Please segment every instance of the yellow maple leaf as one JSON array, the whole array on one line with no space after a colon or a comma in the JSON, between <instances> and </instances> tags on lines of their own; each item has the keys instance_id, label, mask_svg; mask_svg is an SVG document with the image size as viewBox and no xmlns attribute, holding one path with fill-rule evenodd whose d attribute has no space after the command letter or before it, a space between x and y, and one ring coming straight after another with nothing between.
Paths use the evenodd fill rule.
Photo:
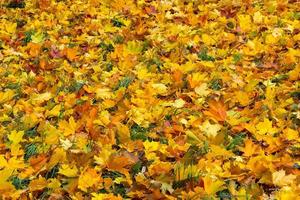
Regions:
<instances>
[{"instance_id":1,"label":"yellow maple leaf","mask_svg":"<svg viewBox=\"0 0 300 200\"><path fill-rule=\"evenodd\" d=\"M73 117L71 116L68 121L68 122L65 120L64 120L60 122L59 123L59 129L63 132L64 136L74 135L73 134L75 133L77 126L77 125Z\"/></svg>"},{"instance_id":2,"label":"yellow maple leaf","mask_svg":"<svg viewBox=\"0 0 300 200\"><path fill-rule=\"evenodd\" d=\"M51 168L55 166L55 165L61 161L66 159L66 152L61 148L56 148L53 152L49 161L47 164L48 168Z\"/></svg>"},{"instance_id":3,"label":"yellow maple leaf","mask_svg":"<svg viewBox=\"0 0 300 200\"><path fill-rule=\"evenodd\" d=\"M185 72L190 72L196 69L197 69L197 64L189 61L185 63L186 64L181 65L181 70L183 70Z\"/></svg>"},{"instance_id":4,"label":"yellow maple leaf","mask_svg":"<svg viewBox=\"0 0 300 200\"><path fill-rule=\"evenodd\" d=\"M39 31L37 32L31 36L31 41L34 43L40 43L44 40L45 36L43 32Z\"/></svg>"},{"instance_id":5,"label":"yellow maple leaf","mask_svg":"<svg viewBox=\"0 0 300 200\"><path fill-rule=\"evenodd\" d=\"M295 130L290 128L285 128L287 129L283 130L283 132L285 136L285 138L287 138L289 140L297 140L299 139L299 135L298 131Z\"/></svg>"},{"instance_id":6,"label":"yellow maple leaf","mask_svg":"<svg viewBox=\"0 0 300 200\"><path fill-rule=\"evenodd\" d=\"M17 27L17 23L13 23L8 21L6 21L6 23L1 24L4 25L5 29L7 32L8 33L13 34L11 33L15 33Z\"/></svg>"},{"instance_id":7,"label":"yellow maple leaf","mask_svg":"<svg viewBox=\"0 0 300 200\"><path fill-rule=\"evenodd\" d=\"M295 65L297 66L292 70L288 72L289 78L289 80L296 81L294 80L299 80L300 76L300 64L297 64L299 65Z\"/></svg>"},{"instance_id":8,"label":"yellow maple leaf","mask_svg":"<svg viewBox=\"0 0 300 200\"><path fill-rule=\"evenodd\" d=\"M33 103L35 103L39 104L45 101L47 101L51 99L52 98L52 94L49 92L44 92L46 93L38 94L34 94L32 99L33 101Z\"/></svg>"},{"instance_id":9,"label":"yellow maple leaf","mask_svg":"<svg viewBox=\"0 0 300 200\"><path fill-rule=\"evenodd\" d=\"M110 145L105 145L101 148L101 152L97 155L94 156L95 163L102 166L106 166L110 157L111 154L115 152L114 151L111 147Z\"/></svg>"},{"instance_id":10,"label":"yellow maple leaf","mask_svg":"<svg viewBox=\"0 0 300 200\"><path fill-rule=\"evenodd\" d=\"M266 118L265 117L263 122L259 122L256 126L256 129L259 134L263 135L269 133L269 134L273 134L277 131L276 129L272 127L272 121L270 121L270 120Z\"/></svg>"},{"instance_id":11,"label":"yellow maple leaf","mask_svg":"<svg viewBox=\"0 0 300 200\"><path fill-rule=\"evenodd\" d=\"M192 74L188 76L188 81L191 87L191 88L195 88L195 87L199 86L200 83L206 80L207 73L206 75L206 73L202 73L196 72L198 73L192 73ZM202 85L202 87L205 87L205 85Z\"/></svg>"},{"instance_id":12,"label":"yellow maple leaf","mask_svg":"<svg viewBox=\"0 0 300 200\"><path fill-rule=\"evenodd\" d=\"M256 153L259 153L259 146L253 143L251 139L246 139L244 143L245 143L245 147L243 148L239 148L244 152L244 156L251 156Z\"/></svg>"},{"instance_id":13,"label":"yellow maple leaf","mask_svg":"<svg viewBox=\"0 0 300 200\"><path fill-rule=\"evenodd\" d=\"M175 100L173 104L174 107L177 108L181 108L185 105L185 101L184 100L180 98L180 99Z\"/></svg>"},{"instance_id":14,"label":"yellow maple leaf","mask_svg":"<svg viewBox=\"0 0 300 200\"><path fill-rule=\"evenodd\" d=\"M110 122L110 117L111 117L109 112L106 110L105 110L101 111L101 112L98 119L94 120L93 123L99 125L103 126L107 126Z\"/></svg>"},{"instance_id":15,"label":"yellow maple leaf","mask_svg":"<svg viewBox=\"0 0 300 200\"><path fill-rule=\"evenodd\" d=\"M275 195L276 199L281 200L293 200L291 199L298 200L299 198L299 194L296 189L292 189L294 188L287 186L282 187L278 192L277 191Z\"/></svg>"},{"instance_id":16,"label":"yellow maple leaf","mask_svg":"<svg viewBox=\"0 0 300 200\"><path fill-rule=\"evenodd\" d=\"M277 171L273 173L272 174L272 180L275 185L279 186L283 186L292 184L295 179L296 179L296 175L291 174L287 175L286 176L286 172L284 170L280 170L278 171Z\"/></svg>"},{"instance_id":17,"label":"yellow maple leaf","mask_svg":"<svg viewBox=\"0 0 300 200\"><path fill-rule=\"evenodd\" d=\"M15 130L14 130L8 135L8 139L13 143L11 144L19 144L23 139L22 140L24 133L24 131L18 131L18 132Z\"/></svg>"},{"instance_id":18,"label":"yellow maple leaf","mask_svg":"<svg viewBox=\"0 0 300 200\"><path fill-rule=\"evenodd\" d=\"M47 188L54 189L60 188L61 184L59 180L54 178L50 178L52 179L48 179L48 183Z\"/></svg>"},{"instance_id":19,"label":"yellow maple leaf","mask_svg":"<svg viewBox=\"0 0 300 200\"><path fill-rule=\"evenodd\" d=\"M35 126L39 121L39 120L36 114L34 113L32 113L28 115L25 115L23 119L23 123L25 127L24 127L25 129L29 129Z\"/></svg>"},{"instance_id":20,"label":"yellow maple leaf","mask_svg":"<svg viewBox=\"0 0 300 200\"><path fill-rule=\"evenodd\" d=\"M254 13L253 18L254 23L258 23L256 24L262 23L263 19L263 16L260 11L258 11Z\"/></svg>"},{"instance_id":21,"label":"yellow maple leaf","mask_svg":"<svg viewBox=\"0 0 300 200\"><path fill-rule=\"evenodd\" d=\"M189 178L190 177L196 177L200 175L200 170L197 165L185 165L181 163L176 163L174 166L175 180L178 181L185 180Z\"/></svg>"},{"instance_id":22,"label":"yellow maple leaf","mask_svg":"<svg viewBox=\"0 0 300 200\"><path fill-rule=\"evenodd\" d=\"M266 44L275 44L279 41L279 37L276 37L272 34L267 34L265 38L265 39Z\"/></svg>"},{"instance_id":23,"label":"yellow maple leaf","mask_svg":"<svg viewBox=\"0 0 300 200\"><path fill-rule=\"evenodd\" d=\"M55 117L59 116L61 108L61 107L60 103L59 105L55 105L50 111L48 109L45 114L47 117Z\"/></svg>"},{"instance_id":24,"label":"yellow maple leaf","mask_svg":"<svg viewBox=\"0 0 300 200\"><path fill-rule=\"evenodd\" d=\"M99 99L109 99L113 97L113 93L112 93L111 89L107 88L100 88L96 89L96 97Z\"/></svg>"},{"instance_id":25,"label":"yellow maple leaf","mask_svg":"<svg viewBox=\"0 0 300 200\"><path fill-rule=\"evenodd\" d=\"M7 166L5 167L12 169L21 169L25 168L25 164L23 160L15 156L11 158L10 158L7 163Z\"/></svg>"},{"instance_id":26,"label":"yellow maple leaf","mask_svg":"<svg viewBox=\"0 0 300 200\"><path fill-rule=\"evenodd\" d=\"M128 127L127 126L122 124L123 123L119 123L117 124L117 128L118 132L117 133L119 137L120 142L123 143L130 141L130 131Z\"/></svg>"},{"instance_id":27,"label":"yellow maple leaf","mask_svg":"<svg viewBox=\"0 0 300 200\"><path fill-rule=\"evenodd\" d=\"M0 168L7 167L8 165L7 161L4 156L5 155L0 155Z\"/></svg>"},{"instance_id":28,"label":"yellow maple leaf","mask_svg":"<svg viewBox=\"0 0 300 200\"><path fill-rule=\"evenodd\" d=\"M162 95L166 93L167 91L167 86L165 84L159 83L155 83L151 85L152 87L155 91L153 91L157 94L161 94Z\"/></svg>"},{"instance_id":29,"label":"yellow maple leaf","mask_svg":"<svg viewBox=\"0 0 300 200\"><path fill-rule=\"evenodd\" d=\"M93 197L92 195L92 200L121 200L123 199L120 195L116 196L113 194L103 194L99 193L101 194L96 193L92 193Z\"/></svg>"},{"instance_id":30,"label":"yellow maple leaf","mask_svg":"<svg viewBox=\"0 0 300 200\"><path fill-rule=\"evenodd\" d=\"M242 106L247 106L249 104L250 100L250 99L247 93L242 91L237 91L235 94L238 101Z\"/></svg>"},{"instance_id":31,"label":"yellow maple leaf","mask_svg":"<svg viewBox=\"0 0 300 200\"><path fill-rule=\"evenodd\" d=\"M46 187L48 183L47 184L47 180L43 177L41 176L40 175L38 179L33 179L35 180L30 181L29 187L30 191L34 191L41 190Z\"/></svg>"},{"instance_id":32,"label":"yellow maple leaf","mask_svg":"<svg viewBox=\"0 0 300 200\"><path fill-rule=\"evenodd\" d=\"M210 145L211 152L208 153L208 156L216 157L217 156L226 156L230 157L235 155L231 152L232 151L226 150L227 149L220 147L222 146L214 145Z\"/></svg>"},{"instance_id":33,"label":"yellow maple leaf","mask_svg":"<svg viewBox=\"0 0 300 200\"><path fill-rule=\"evenodd\" d=\"M208 121L210 120L206 120L200 127L201 130L209 137L213 137L213 138L217 136L218 135L218 131L222 129L221 128L222 126L218 124L212 124Z\"/></svg>"},{"instance_id":34,"label":"yellow maple leaf","mask_svg":"<svg viewBox=\"0 0 300 200\"><path fill-rule=\"evenodd\" d=\"M204 188L205 192L209 195L212 195L219 191L224 189L223 185L225 184L224 181L220 180L216 178L211 177L207 175L203 179L204 184Z\"/></svg>"},{"instance_id":35,"label":"yellow maple leaf","mask_svg":"<svg viewBox=\"0 0 300 200\"><path fill-rule=\"evenodd\" d=\"M68 177L76 177L78 173L78 170L76 166L71 166L67 164L62 164L59 169L59 172L58 173Z\"/></svg>"},{"instance_id":36,"label":"yellow maple leaf","mask_svg":"<svg viewBox=\"0 0 300 200\"><path fill-rule=\"evenodd\" d=\"M62 133L53 126L49 124L49 128L48 126L47 128L44 132L45 138L45 143L51 145L51 144L55 144L58 143L59 139L59 137L61 134Z\"/></svg>"},{"instance_id":37,"label":"yellow maple leaf","mask_svg":"<svg viewBox=\"0 0 300 200\"><path fill-rule=\"evenodd\" d=\"M160 149L161 143L157 142L151 142L147 140L148 141L143 142L144 148L145 146L145 151L147 152L151 152L156 151Z\"/></svg>"},{"instance_id":38,"label":"yellow maple leaf","mask_svg":"<svg viewBox=\"0 0 300 200\"><path fill-rule=\"evenodd\" d=\"M252 27L251 25L252 23L250 15L238 15L238 21L242 32L246 32L250 31Z\"/></svg>"},{"instance_id":39,"label":"yellow maple leaf","mask_svg":"<svg viewBox=\"0 0 300 200\"><path fill-rule=\"evenodd\" d=\"M129 41L127 44L127 45L125 50L128 50L126 51L125 51L128 55L129 53L132 54L137 54L141 52L143 48L142 43L138 41Z\"/></svg>"},{"instance_id":40,"label":"yellow maple leaf","mask_svg":"<svg viewBox=\"0 0 300 200\"><path fill-rule=\"evenodd\" d=\"M100 177L97 173L95 169L90 168L85 171L82 172L79 177L78 182L78 188L85 192L87 192L87 190L90 186L91 187L100 181Z\"/></svg>"},{"instance_id":41,"label":"yellow maple leaf","mask_svg":"<svg viewBox=\"0 0 300 200\"><path fill-rule=\"evenodd\" d=\"M195 93L202 97L206 97L209 93L210 95L210 92L208 88L208 84L206 83L202 83L202 84L194 89Z\"/></svg>"},{"instance_id":42,"label":"yellow maple leaf","mask_svg":"<svg viewBox=\"0 0 300 200\"><path fill-rule=\"evenodd\" d=\"M9 177L12 175L13 171L13 169L5 168L4 169L0 171L0 192L3 193L5 191L13 191L14 189L14 187L10 181L8 181Z\"/></svg>"},{"instance_id":43,"label":"yellow maple leaf","mask_svg":"<svg viewBox=\"0 0 300 200\"><path fill-rule=\"evenodd\" d=\"M202 34L202 40L204 43L204 44L208 46L216 44L216 40L210 35L206 34Z\"/></svg>"},{"instance_id":44,"label":"yellow maple leaf","mask_svg":"<svg viewBox=\"0 0 300 200\"><path fill-rule=\"evenodd\" d=\"M4 92L0 92L0 104L6 103L7 102L13 99L13 98L15 94L16 93L12 90L8 90Z\"/></svg>"}]
</instances>

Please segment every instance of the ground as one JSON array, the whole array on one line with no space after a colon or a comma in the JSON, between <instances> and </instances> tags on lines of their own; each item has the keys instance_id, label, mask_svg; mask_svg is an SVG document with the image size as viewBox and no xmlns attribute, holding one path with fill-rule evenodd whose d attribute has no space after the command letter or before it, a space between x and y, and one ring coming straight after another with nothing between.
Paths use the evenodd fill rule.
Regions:
<instances>
[{"instance_id":1,"label":"ground","mask_svg":"<svg viewBox=\"0 0 300 200\"><path fill-rule=\"evenodd\" d=\"M260 199L295 200L300 199L300 139L299 135L300 117L300 44L300 5L298 1L278 0L116 0L1 0L0 12L0 199L90 199L94 200L127 199L221 199L253 200Z\"/></svg>"}]
</instances>

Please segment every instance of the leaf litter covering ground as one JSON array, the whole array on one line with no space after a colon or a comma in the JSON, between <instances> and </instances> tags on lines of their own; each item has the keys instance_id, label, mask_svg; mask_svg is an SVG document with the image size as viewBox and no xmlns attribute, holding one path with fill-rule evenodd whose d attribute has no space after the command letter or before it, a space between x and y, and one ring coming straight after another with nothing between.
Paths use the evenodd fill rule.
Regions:
<instances>
[{"instance_id":1,"label":"leaf litter covering ground","mask_svg":"<svg viewBox=\"0 0 300 200\"><path fill-rule=\"evenodd\" d=\"M0 192L2 199L238 199L276 199L281 200L300 199L300 140L299 136L300 116L300 69L299 60L300 22L300 7L298 1L274 0L266 1L244 0L201 1L161 0L48 0L32 1L13 0L1 1L0 52L1 65L0 125Z\"/></svg>"}]
</instances>

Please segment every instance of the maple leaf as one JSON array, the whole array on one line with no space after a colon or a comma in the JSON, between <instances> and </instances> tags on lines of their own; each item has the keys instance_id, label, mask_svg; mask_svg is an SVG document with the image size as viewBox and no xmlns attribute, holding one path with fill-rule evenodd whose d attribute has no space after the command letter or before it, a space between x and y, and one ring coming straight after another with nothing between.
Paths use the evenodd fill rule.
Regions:
<instances>
[{"instance_id":1,"label":"maple leaf","mask_svg":"<svg viewBox=\"0 0 300 200\"><path fill-rule=\"evenodd\" d=\"M100 181L100 177L97 173L95 169L91 168L86 169L88 170L83 171L80 175L78 179L78 188L85 192L87 192L87 190L90 186L91 187Z\"/></svg>"},{"instance_id":2,"label":"maple leaf","mask_svg":"<svg viewBox=\"0 0 300 200\"><path fill-rule=\"evenodd\" d=\"M124 199L122 197L118 195L118 196L113 195L115 194L102 194L92 193L93 197L92 196L92 200L120 200Z\"/></svg>"},{"instance_id":3,"label":"maple leaf","mask_svg":"<svg viewBox=\"0 0 300 200\"><path fill-rule=\"evenodd\" d=\"M12 183L8 181L9 178L12 174L13 170L11 169L6 168L6 169L1 170L0 173L0 178L1 176L0 183L0 190L1 192L10 191L8 190L12 191L14 188L14 187Z\"/></svg>"},{"instance_id":4,"label":"maple leaf","mask_svg":"<svg viewBox=\"0 0 300 200\"><path fill-rule=\"evenodd\" d=\"M250 102L250 99L247 93L245 92L239 91L238 90L235 94L239 103L243 106L247 106Z\"/></svg>"},{"instance_id":5,"label":"maple leaf","mask_svg":"<svg viewBox=\"0 0 300 200\"><path fill-rule=\"evenodd\" d=\"M204 185L204 189L206 193L210 195L214 194L219 191L223 189L225 188L223 187L221 187L225 184L224 181L223 181L216 179L213 178L209 176L205 176L203 179Z\"/></svg>"},{"instance_id":6,"label":"maple leaf","mask_svg":"<svg viewBox=\"0 0 300 200\"><path fill-rule=\"evenodd\" d=\"M69 139L64 139L66 140L60 139L61 146L62 146L64 150L67 150L73 146L71 145L73 145Z\"/></svg>"},{"instance_id":7,"label":"maple leaf","mask_svg":"<svg viewBox=\"0 0 300 200\"><path fill-rule=\"evenodd\" d=\"M101 150L101 152L97 155L94 156L95 163L99 164L97 165L105 166L107 165L110 157L113 152L114 154L114 152L110 145L104 145Z\"/></svg>"},{"instance_id":8,"label":"maple leaf","mask_svg":"<svg viewBox=\"0 0 300 200\"><path fill-rule=\"evenodd\" d=\"M30 129L34 127L38 124L39 120L37 116L36 115L32 113L32 114L24 116L23 121L24 125L26 129Z\"/></svg>"},{"instance_id":9,"label":"maple leaf","mask_svg":"<svg viewBox=\"0 0 300 200\"><path fill-rule=\"evenodd\" d=\"M251 16L249 15L238 15L238 19L239 23L240 26L242 31L245 32L247 32L251 30L252 21L251 20Z\"/></svg>"},{"instance_id":10,"label":"maple leaf","mask_svg":"<svg viewBox=\"0 0 300 200\"><path fill-rule=\"evenodd\" d=\"M217 42L216 41L213 37L212 35L204 34L202 36L202 41L203 41L205 45L210 46L208 45L213 45Z\"/></svg>"},{"instance_id":11,"label":"maple leaf","mask_svg":"<svg viewBox=\"0 0 300 200\"><path fill-rule=\"evenodd\" d=\"M12 100L15 94L14 90L8 90L4 92L0 92L0 104L2 104L11 100L11 98Z\"/></svg>"},{"instance_id":12,"label":"maple leaf","mask_svg":"<svg viewBox=\"0 0 300 200\"><path fill-rule=\"evenodd\" d=\"M209 109L206 111L204 111L204 115L205 114L209 116L218 121L220 121L222 122L226 120L226 116L227 116L226 112L226 108L223 102L219 101L217 101L213 100L209 102Z\"/></svg>"},{"instance_id":13,"label":"maple leaf","mask_svg":"<svg viewBox=\"0 0 300 200\"><path fill-rule=\"evenodd\" d=\"M257 132L262 135L267 134L265 133L273 134L277 131L276 129L272 127L272 121L268 120L270 119L264 118L264 121L263 122L259 122L256 126Z\"/></svg>"},{"instance_id":14,"label":"maple leaf","mask_svg":"<svg viewBox=\"0 0 300 200\"><path fill-rule=\"evenodd\" d=\"M76 166L70 166L66 164L62 164L59 169L58 173L68 177L76 177L78 174L78 170Z\"/></svg>"},{"instance_id":15,"label":"maple leaf","mask_svg":"<svg viewBox=\"0 0 300 200\"><path fill-rule=\"evenodd\" d=\"M202 96L206 97L209 93L210 95L210 90L209 92L207 83L204 83L194 89L196 94L200 95L198 96Z\"/></svg>"},{"instance_id":16,"label":"maple leaf","mask_svg":"<svg viewBox=\"0 0 300 200\"><path fill-rule=\"evenodd\" d=\"M126 175L127 173L127 176L129 172L127 168L128 168L136 162L135 158L131 156L129 155L131 154L127 154L127 156L125 155L112 155L108 161L107 165L108 169L112 170L117 171Z\"/></svg>"},{"instance_id":17,"label":"maple leaf","mask_svg":"<svg viewBox=\"0 0 300 200\"><path fill-rule=\"evenodd\" d=\"M61 184L59 180L51 178L52 179L48 179L48 183L47 187L51 189L57 189L61 187Z\"/></svg>"},{"instance_id":18,"label":"maple leaf","mask_svg":"<svg viewBox=\"0 0 300 200\"><path fill-rule=\"evenodd\" d=\"M59 104L60 105L56 105L49 111L48 109L46 112L46 116L49 117L55 117L59 116L62 106Z\"/></svg>"},{"instance_id":19,"label":"maple leaf","mask_svg":"<svg viewBox=\"0 0 300 200\"><path fill-rule=\"evenodd\" d=\"M257 153L259 153L260 148L259 147L258 145L254 144L252 140L248 139L246 139L244 143L245 145L245 147L241 148L243 147L239 148L245 153L242 155L247 156L251 156Z\"/></svg>"},{"instance_id":20,"label":"maple leaf","mask_svg":"<svg viewBox=\"0 0 300 200\"><path fill-rule=\"evenodd\" d=\"M191 88L195 88L196 87L202 82L206 79L207 74L206 73L202 73L196 72L198 73L193 73L193 74L188 76L188 81L190 85Z\"/></svg>"},{"instance_id":21,"label":"maple leaf","mask_svg":"<svg viewBox=\"0 0 300 200\"><path fill-rule=\"evenodd\" d=\"M162 94L160 95L166 94L167 90L167 86L161 83L155 83L157 84L153 84L151 85L153 89L154 89L157 94Z\"/></svg>"},{"instance_id":22,"label":"maple leaf","mask_svg":"<svg viewBox=\"0 0 300 200\"><path fill-rule=\"evenodd\" d=\"M50 158L49 162L47 164L48 167L51 168L58 164L61 160L65 160L66 158L66 152L61 148L56 148L53 152L53 153Z\"/></svg>"},{"instance_id":23,"label":"maple leaf","mask_svg":"<svg viewBox=\"0 0 300 200\"><path fill-rule=\"evenodd\" d=\"M297 140L299 136L299 135L298 131L295 130L290 128L286 128L288 129L283 130L284 136L285 134L286 139L291 140Z\"/></svg>"},{"instance_id":24,"label":"maple leaf","mask_svg":"<svg viewBox=\"0 0 300 200\"><path fill-rule=\"evenodd\" d=\"M96 97L102 99L109 99L113 97L113 94L109 88L98 88L96 91Z\"/></svg>"},{"instance_id":25,"label":"maple leaf","mask_svg":"<svg viewBox=\"0 0 300 200\"><path fill-rule=\"evenodd\" d=\"M24 131L20 131L18 132L15 130L13 131L8 135L8 139L12 142L13 145L19 144L22 140L23 142Z\"/></svg>"},{"instance_id":26,"label":"maple leaf","mask_svg":"<svg viewBox=\"0 0 300 200\"><path fill-rule=\"evenodd\" d=\"M256 11L253 16L253 19L254 23L261 23L263 19L263 16L260 11Z\"/></svg>"},{"instance_id":27,"label":"maple leaf","mask_svg":"<svg viewBox=\"0 0 300 200\"><path fill-rule=\"evenodd\" d=\"M0 159L0 167L4 167L3 168L15 170L16 169L22 169L26 166L25 165L22 159L17 159L17 157L13 157L11 158L7 161L4 157L5 156L1 156Z\"/></svg>"},{"instance_id":28,"label":"maple leaf","mask_svg":"<svg viewBox=\"0 0 300 200\"><path fill-rule=\"evenodd\" d=\"M77 57L77 48L66 48L65 50L65 54L67 58L71 61L75 60Z\"/></svg>"},{"instance_id":29,"label":"maple leaf","mask_svg":"<svg viewBox=\"0 0 300 200\"><path fill-rule=\"evenodd\" d=\"M29 44L27 45L29 49L29 54L33 57L35 57L39 55L41 49L41 45L40 44L29 42L31 43L27 43Z\"/></svg>"},{"instance_id":30,"label":"maple leaf","mask_svg":"<svg viewBox=\"0 0 300 200\"><path fill-rule=\"evenodd\" d=\"M210 198L229 199L262 199L266 197L285 200L298 199L299 190L298 169L300 112L299 107L300 93L298 84L300 77L299 23L300 15L296 0L282 1L209 1L201 4L194 1L96 0L80 1L60 1L42 0L38 1L11 0L2 2L0 22L0 137L0 199L44 198L61 199L67 193L74 199L204 199Z\"/></svg>"},{"instance_id":31,"label":"maple leaf","mask_svg":"<svg viewBox=\"0 0 300 200\"><path fill-rule=\"evenodd\" d=\"M222 126L218 124L212 124L208 121L210 120L206 120L200 127L201 130L209 137L213 137L213 138L217 136L218 135L218 131L221 130Z\"/></svg>"},{"instance_id":32,"label":"maple leaf","mask_svg":"<svg viewBox=\"0 0 300 200\"><path fill-rule=\"evenodd\" d=\"M288 186L285 186L283 187L275 194L276 198L283 200L296 199L298 198L298 193L297 195L296 189Z\"/></svg>"},{"instance_id":33,"label":"maple leaf","mask_svg":"<svg viewBox=\"0 0 300 200\"><path fill-rule=\"evenodd\" d=\"M65 121L66 120L60 122L59 124L59 128L63 133L66 136L73 135L75 133L77 125L73 117L71 116L68 121L69 122Z\"/></svg>"},{"instance_id":34,"label":"maple leaf","mask_svg":"<svg viewBox=\"0 0 300 200\"><path fill-rule=\"evenodd\" d=\"M51 99L52 98L52 94L49 92L45 92L45 93L33 95L33 99L32 99L34 103L39 104L45 102L43 101L47 101Z\"/></svg>"},{"instance_id":35,"label":"maple leaf","mask_svg":"<svg viewBox=\"0 0 300 200\"><path fill-rule=\"evenodd\" d=\"M40 43L44 40L45 36L43 32L36 32L35 34L31 35L31 41L34 43Z\"/></svg>"},{"instance_id":36,"label":"maple leaf","mask_svg":"<svg viewBox=\"0 0 300 200\"><path fill-rule=\"evenodd\" d=\"M293 182L296 178L296 176L292 174L286 175L286 172L284 170L281 170L277 171L273 173L272 174L272 180L274 184L280 186L289 185L293 183Z\"/></svg>"},{"instance_id":37,"label":"maple leaf","mask_svg":"<svg viewBox=\"0 0 300 200\"><path fill-rule=\"evenodd\" d=\"M173 104L174 107L177 108L181 108L185 105L185 101L184 100L180 98L181 99L176 99Z\"/></svg>"},{"instance_id":38,"label":"maple leaf","mask_svg":"<svg viewBox=\"0 0 300 200\"><path fill-rule=\"evenodd\" d=\"M34 191L41 190L46 187L48 183L47 182L45 178L41 176L39 176L38 179L33 179L35 180L30 181L29 186L30 191Z\"/></svg>"},{"instance_id":39,"label":"maple leaf","mask_svg":"<svg viewBox=\"0 0 300 200\"><path fill-rule=\"evenodd\" d=\"M48 157L44 154L39 154L35 156L29 158L29 162L32 167L34 168L32 169L38 170L42 168L47 162L48 161Z\"/></svg>"}]
</instances>

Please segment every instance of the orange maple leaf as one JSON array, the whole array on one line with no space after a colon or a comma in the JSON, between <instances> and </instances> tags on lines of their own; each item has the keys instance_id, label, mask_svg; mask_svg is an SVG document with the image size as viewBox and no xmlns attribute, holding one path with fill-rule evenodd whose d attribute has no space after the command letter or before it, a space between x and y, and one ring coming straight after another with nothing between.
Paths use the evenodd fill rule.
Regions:
<instances>
[{"instance_id":1,"label":"orange maple leaf","mask_svg":"<svg viewBox=\"0 0 300 200\"><path fill-rule=\"evenodd\" d=\"M29 54L33 57L39 56L37 55L39 54L41 49L41 45L39 44L34 43L30 43L27 45L29 49Z\"/></svg>"},{"instance_id":2,"label":"orange maple leaf","mask_svg":"<svg viewBox=\"0 0 300 200\"><path fill-rule=\"evenodd\" d=\"M48 161L48 157L44 154L40 154L40 155L33 157L32 156L29 160L30 165L36 170L38 170L42 168L46 163Z\"/></svg>"},{"instance_id":3,"label":"orange maple leaf","mask_svg":"<svg viewBox=\"0 0 300 200\"><path fill-rule=\"evenodd\" d=\"M182 81L183 73L179 70L175 70L172 75L174 82L179 85L180 83L181 85Z\"/></svg>"},{"instance_id":4,"label":"orange maple leaf","mask_svg":"<svg viewBox=\"0 0 300 200\"><path fill-rule=\"evenodd\" d=\"M110 170L118 171L125 174L129 174L128 173L127 167L133 165L136 161L136 159L135 158L130 156L126 154L124 155L120 155L112 156L109 161L108 165L107 165Z\"/></svg>"},{"instance_id":5,"label":"orange maple leaf","mask_svg":"<svg viewBox=\"0 0 300 200\"><path fill-rule=\"evenodd\" d=\"M247 156L251 156L260 151L259 146L253 143L251 139L246 139L245 142L245 147L240 149L242 150L241 151L245 152L244 153L243 155L249 157Z\"/></svg>"},{"instance_id":6,"label":"orange maple leaf","mask_svg":"<svg viewBox=\"0 0 300 200\"><path fill-rule=\"evenodd\" d=\"M204 114L209 116L218 121L220 121L222 122L226 120L226 116L227 116L226 112L226 108L223 102L221 101L220 101L213 100L208 103L209 107L210 108L206 111L204 111Z\"/></svg>"},{"instance_id":7,"label":"orange maple leaf","mask_svg":"<svg viewBox=\"0 0 300 200\"><path fill-rule=\"evenodd\" d=\"M77 57L77 48L66 48L65 50L64 48L64 53L68 60L69 59L71 61L75 60Z\"/></svg>"}]
</instances>

